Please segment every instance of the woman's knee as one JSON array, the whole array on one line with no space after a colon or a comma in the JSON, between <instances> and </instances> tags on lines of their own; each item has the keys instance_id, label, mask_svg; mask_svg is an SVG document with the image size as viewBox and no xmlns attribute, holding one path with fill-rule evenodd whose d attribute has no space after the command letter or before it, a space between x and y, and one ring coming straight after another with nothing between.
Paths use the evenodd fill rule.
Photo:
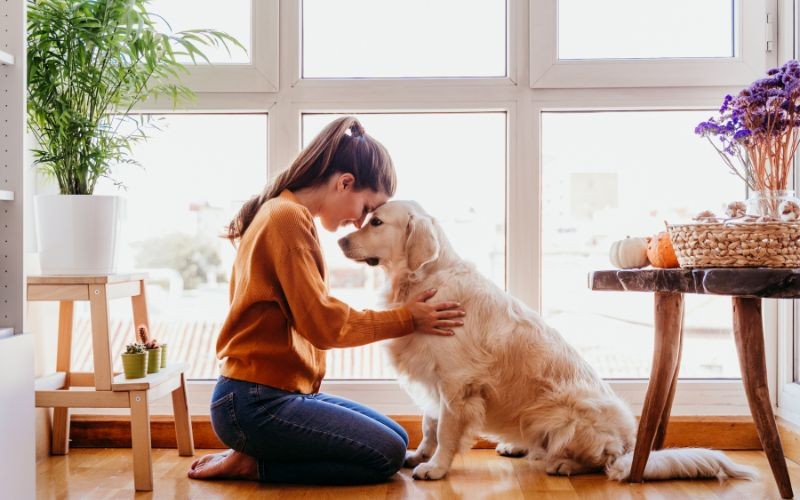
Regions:
<instances>
[{"instance_id":1,"label":"woman's knee","mask_svg":"<svg viewBox=\"0 0 800 500\"><path fill-rule=\"evenodd\" d=\"M385 479L387 479L399 471L402 467L405 457L407 446L406 441L392 432L392 435L387 435L387 438L381 447L380 454L382 458L379 463L376 472Z\"/></svg>"},{"instance_id":2,"label":"woman's knee","mask_svg":"<svg viewBox=\"0 0 800 500\"><path fill-rule=\"evenodd\" d=\"M403 428L398 425L398 427L397 431L396 431L403 442L404 449L407 449L409 442L409 437L407 433Z\"/></svg>"},{"instance_id":3,"label":"woman's knee","mask_svg":"<svg viewBox=\"0 0 800 500\"><path fill-rule=\"evenodd\" d=\"M235 393L231 392L212 402L210 412L212 427L218 438L228 447L238 451L242 451L246 442L246 438L244 433L239 425L236 413L235 402Z\"/></svg>"}]
</instances>

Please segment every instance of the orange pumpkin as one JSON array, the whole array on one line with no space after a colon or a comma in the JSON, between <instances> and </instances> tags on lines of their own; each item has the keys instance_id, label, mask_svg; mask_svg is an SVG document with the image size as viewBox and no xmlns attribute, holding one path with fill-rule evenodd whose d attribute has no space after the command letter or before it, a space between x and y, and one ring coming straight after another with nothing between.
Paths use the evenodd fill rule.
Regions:
<instances>
[{"instance_id":1,"label":"orange pumpkin","mask_svg":"<svg viewBox=\"0 0 800 500\"><path fill-rule=\"evenodd\" d=\"M651 238L648 243L647 251L647 255L653 267L660 268L676 268L680 266L676 255L674 251L670 237L668 233L664 231L659 233Z\"/></svg>"}]
</instances>

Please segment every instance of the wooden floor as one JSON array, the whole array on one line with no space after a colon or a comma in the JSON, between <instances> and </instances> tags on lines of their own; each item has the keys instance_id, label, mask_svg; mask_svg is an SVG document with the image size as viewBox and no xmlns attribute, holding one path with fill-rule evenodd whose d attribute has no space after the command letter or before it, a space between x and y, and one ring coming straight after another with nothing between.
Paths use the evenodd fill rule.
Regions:
<instances>
[{"instance_id":1,"label":"wooden floor","mask_svg":"<svg viewBox=\"0 0 800 500\"><path fill-rule=\"evenodd\" d=\"M763 477L758 481L730 481L721 485L716 480L655 482L642 484L621 484L608 480L602 475L583 475L570 478L549 476L544 473L542 462L500 457L492 450L474 450L456 459L453 468L444 480L431 482L414 481L406 468L390 482L378 485L351 487L310 487L260 484L246 481L197 481L186 478L186 472L193 459L178 456L175 449L154 449L154 492L133 494L130 449L76 449L67 456L52 456L37 463L37 499L92 499L129 498L198 499L249 498L289 500L295 498L311 499L461 499L607 499L612 500L637 499L780 499L763 452L754 451L726 452L735 461L757 467ZM789 461L789 469L795 491L800 490L800 466ZM198 450L198 456L209 450Z\"/></svg>"}]
</instances>

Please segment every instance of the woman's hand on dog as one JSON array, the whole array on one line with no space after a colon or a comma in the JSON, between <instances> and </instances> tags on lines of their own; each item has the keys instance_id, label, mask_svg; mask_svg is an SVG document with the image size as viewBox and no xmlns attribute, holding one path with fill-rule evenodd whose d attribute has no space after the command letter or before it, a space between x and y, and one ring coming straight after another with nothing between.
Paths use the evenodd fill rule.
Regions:
<instances>
[{"instance_id":1,"label":"woman's hand on dog","mask_svg":"<svg viewBox=\"0 0 800 500\"><path fill-rule=\"evenodd\" d=\"M427 303L427 301L435 295L437 291L436 289L431 289L421 293L412 299L405 305L412 314L416 332L428 334L448 336L454 335L452 328L464 325L463 320L453 318L460 318L466 315L459 302L449 302Z\"/></svg>"}]
</instances>

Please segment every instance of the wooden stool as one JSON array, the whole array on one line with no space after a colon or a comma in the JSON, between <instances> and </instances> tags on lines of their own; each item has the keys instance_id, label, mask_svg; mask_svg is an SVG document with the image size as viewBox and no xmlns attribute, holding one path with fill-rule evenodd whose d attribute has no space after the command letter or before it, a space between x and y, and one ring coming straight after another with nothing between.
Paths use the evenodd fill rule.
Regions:
<instances>
[{"instance_id":1,"label":"wooden stool","mask_svg":"<svg viewBox=\"0 0 800 500\"><path fill-rule=\"evenodd\" d=\"M136 491L149 491L153 490L149 402L171 392L179 456L193 456L194 448L185 385L185 373L189 363L172 363L158 372L139 379L126 380L122 374L114 374L110 346L109 299L131 297L134 325L149 325L145 292L146 273L93 276L28 276L27 281L27 301L59 301L59 318L56 373L37 379L35 397L36 407L54 408L51 453L55 455L67 455L69 447L69 408L131 408L131 431L134 467L134 483ZM90 302L94 372L72 372L70 368L73 319L73 302L80 300Z\"/></svg>"},{"instance_id":2,"label":"wooden stool","mask_svg":"<svg viewBox=\"0 0 800 500\"><path fill-rule=\"evenodd\" d=\"M741 268L705 268L701 269L644 269L595 271L589 274L589 286L592 290L654 292L655 301L655 338L652 368L638 429L629 482L641 482L651 449L662 449L678 380L683 341L684 293L700 294L725 295L732 297L733 330L744 389L757 432L782 498L793 498L793 492L780 437L772 409L769 393L761 310L761 298L788 299L800 299L800 282L797 278L799 269Z\"/></svg>"}]
</instances>

